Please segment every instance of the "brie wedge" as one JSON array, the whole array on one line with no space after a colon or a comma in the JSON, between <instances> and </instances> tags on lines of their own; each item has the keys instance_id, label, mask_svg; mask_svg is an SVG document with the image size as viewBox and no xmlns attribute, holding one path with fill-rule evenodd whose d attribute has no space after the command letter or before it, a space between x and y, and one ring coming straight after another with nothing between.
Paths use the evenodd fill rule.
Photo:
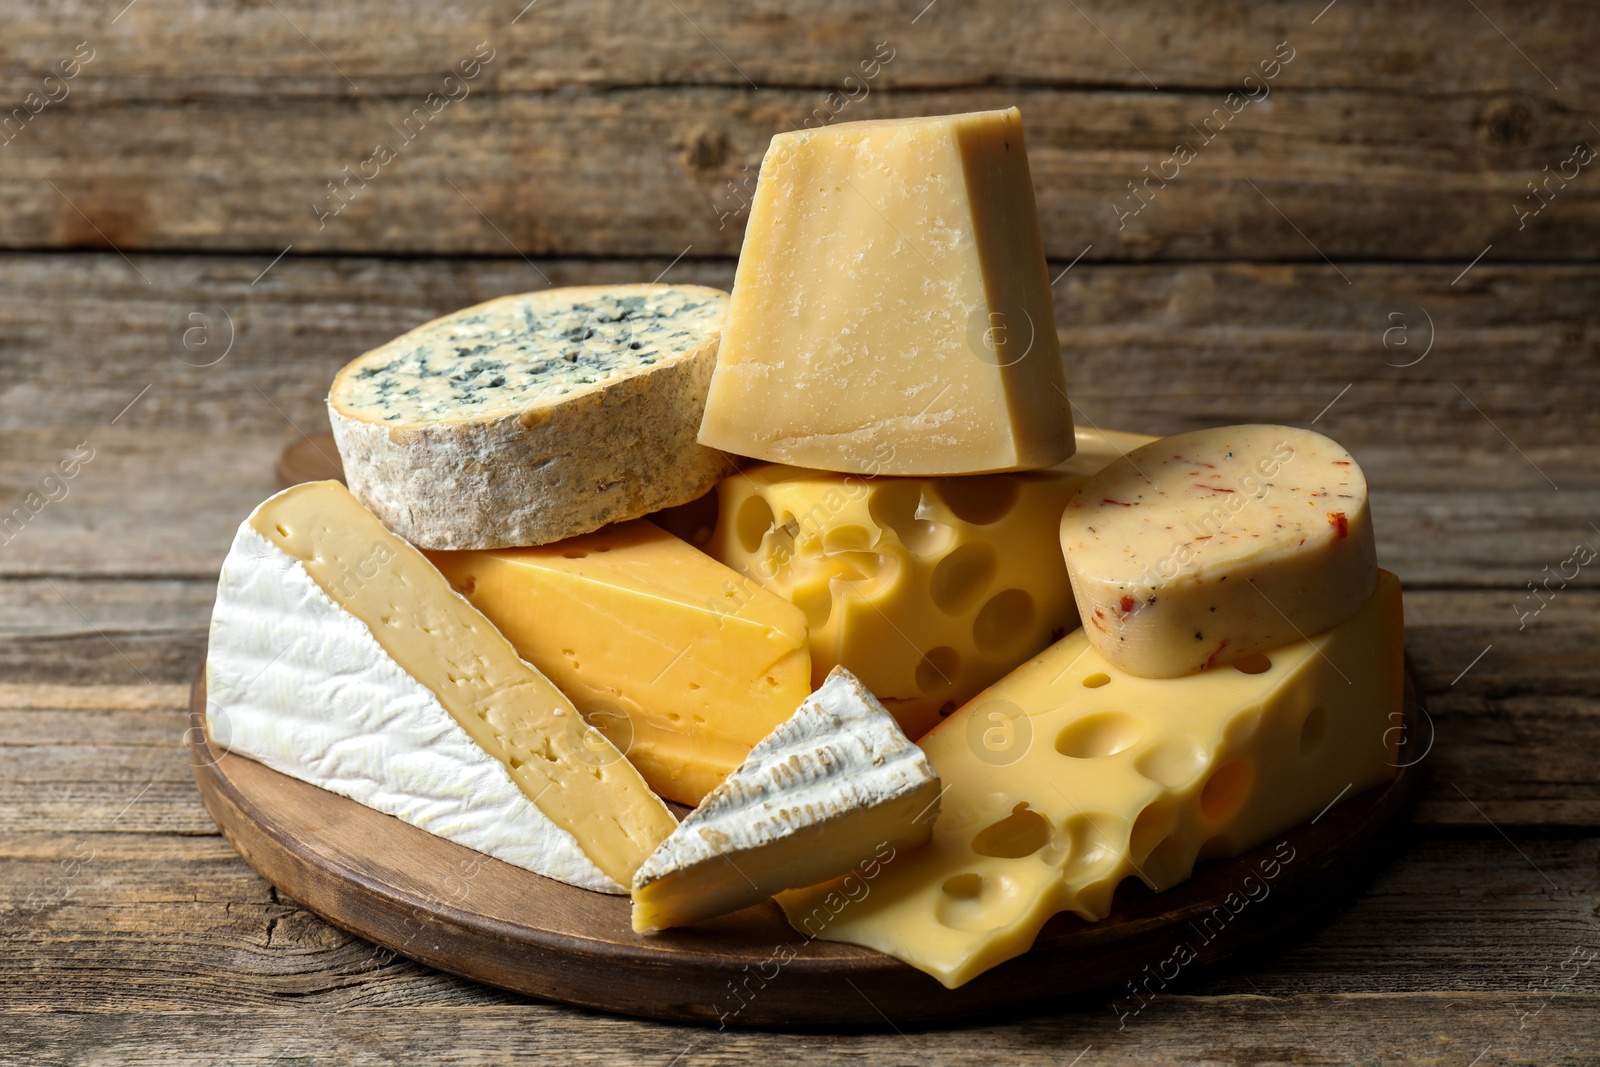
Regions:
<instances>
[{"instance_id":1,"label":"brie wedge","mask_svg":"<svg viewBox=\"0 0 1600 1067\"><path fill-rule=\"evenodd\" d=\"M902 850L926 843L938 814L940 782L921 750L907 739L885 707L847 669L835 668L821 688L803 701L796 713L752 749L747 760L704 800L640 867L633 880L633 928L644 933L691 923L758 903L781 891L812 885L885 860L884 850Z\"/></svg>"},{"instance_id":2,"label":"brie wedge","mask_svg":"<svg viewBox=\"0 0 1600 1067\"><path fill-rule=\"evenodd\" d=\"M389 532L336 481L298 485L267 500L241 525L221 572L206 664L210 735L230 751L517 866L594 891L624 893L640 863L673 829L676 820L617 749L583 721L569 700L513 650L507 641L415 548Z\"/></svg>"}]
</instances>

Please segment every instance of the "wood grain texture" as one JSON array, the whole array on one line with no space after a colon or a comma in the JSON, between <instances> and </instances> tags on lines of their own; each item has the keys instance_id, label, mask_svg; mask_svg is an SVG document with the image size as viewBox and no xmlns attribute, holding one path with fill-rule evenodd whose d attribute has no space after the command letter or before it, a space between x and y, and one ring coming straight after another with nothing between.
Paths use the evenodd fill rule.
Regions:
<instances>
[{"instance_id":1,"label":"wood grain texture","mask_svg":"<svg viewBox=\"0 0 1600 1067\"><path fill-rule=\"evenodd\" d=\"M1223 997L1175 997L1159 999L1121 1030L1113 1013L1071 1014L962 1031L861 1036L841 1034L798 1037L745 1032L699 1035L680 1027L611 1018L538 1005L512 1005L463 1011L423 1004L389 1011L206 1011L168 1015L104 1013L86 1016L6 1011L0 1017L15 1052L0 1050L0 1061L9 1067L110 1062L137 1067L224 1061L246 1067L323 1062L331 1049L350 1067L373 1067L405 1061L472 1067L515 1061L638 1064L742 1065L798 1056L820 1063L993 1065L999 1056L1024 1067L1057 1067L1082 1054L1081 1063L1124 1067L1190 1067L1195 1064L1401 1064L1419 1067L1460 1067L1490 1049L1482 1064L1587 1067L1600 1052L1594 1021L1600 1002L1594 994L1568 994L1551 1001L1538 1014L1540 995L1458 994L1285 996L1252 991Z\"/></svg>"},{"instance_id":2,"label":"wood grain texture","mask_svg":"<svg viewBox=\"0 0 1600 1067\"><path fill-rule=\"evenodd\" d=\"M682 88L473 97L404 126L420 99L142 101L41 112L7 148L0 193L12 207L0 220L2 247L256 250L269 259L291 245L295 252L545 256L736 255L758 164L772 134L800 125L818 104L815 92ZM865 119L1021 106L1046 251L1063 260L1255 259L1300 261L1326 268L1324 259L1439 260L1453 265L1447 280L1493 242L1490 262L1587 259L1600 232L1600 183L1577 176L1532 196L1527 188L1594 135L1578 101L1542 104L1485 92L1431 93L1423 97L1355 90L1279 91L1231 115L1225 93L1038 90L984 87L956 92L918 90L870 95L844 114ZM1162 166L1182 142L1194 161ZM1519 107L1516 123L1496 117Z\"/></svg>"},{"instance_id":3,"label":"wood grain texture","mask_svg":"<svg viewBox=\"0 0 1600 1067\"><path fill-rule=\"evenodd\" d=\"M414 0L385 4L366 0L323 9L304 3L239 7L219 0L189 0L175 9L120 11L75 0L33 7L0 44L0 85L16 96L34 87L82 39L93 41L99 52L74 91L96 101L237 96L313 97L425 93L435 89L446 67L487 39L500 51L492 86L499 92L551 91L570 86L750 85L834 88L880 40L891 40L900 53L878 80L887 88L963 86L996 82L1150 89L1146 76L1162 88L1231 86L1280 40L1291 39L1310 59L1296 84L1323 87L1377 87L1396 91L1485 87L1536 93L1553 91L1540 69L1563 89L1596 85L1581 32L1591 11L1579 0L1559 0L1531 11L1507 0L1482 0L1483 19L1447 4L1415 4L1385 11L1383 19L1339 4L1320 16L1321 4L1193 0L1063 5L1044 0L1013 0L980 6L912 0L868 7L830 0L719 5L706 2L641 6L619 1L497 0L442 8ZM1537 69L1497 36L1489 19L1537 61Z\"/></svg>"},{"instance_id":4,"label":"wood grain texture","mask_svg":"<svg viewBox=\"0 0 1600 1067\"><path fill-rule=\"evenodd\" d=\"M36 961L26 972L7 975L7 1007L47 1012L68 987L84 1012L264 1011L299 1004L310 1014L348 1009L473 1008L529 1002L528 998L452 977L392 954L326 923L268 886L219 834L134 830L0 832L0 944L10 956ZM1196 975L1169 990L1211 997L1266 991L1285 996L1429 993L1498 993L1504 1005L1547 982L1565 981L1566 994L1600 994L1600 967L1563 972L1558 967L1576 946L1597 946L1592 887L1600 846L1591 838L1518 836L1516 848L1491 832L1483 837L1418 835L1370 884L1303 934L1239 959L1238 966ZM1111 1008L1105 1001L1076 1005L1087 1018ZM189 802L207 819L191 785ZM573 1021L597 1016L574 1011Z\"/></svg>"},{"instance_id":5,"label":"wood grain texture","mask_svg":"<svg viewBox=\"0 0 1600 1067\"><path fill-rule=\"evenodd\" d=\"M1072 395L1085 422L1167 433L1233 421L1317 422L1352 447L1388 449L1390 475L1408 484L1472 489L1488 478L1507 489L1549 489L1538 468L1564 488L1592 489L1600 480L1586 421L1590 397L1600 390L1600 341L1590 313L1600 301L1600 270L1589 266L1477 266L1454 285L1461 266L1346 264L1347 285L1328 265L1202 264L1096 265L1083 262L1057 278L1055 307ZM334 371L356 356L436 316L497 296L545 286L650 280L666 269L681 246L663 257L602 261L493 259L404 260L251 256L134 256L140 275L116 254L0 256L0 354L10 375L0 395L0 429L57 430L61 450L119 432L189 429L225 434L271 431L283 440L326 427L324 399ZM734 275L731 261L685 259L670 268L668 280L728 288ZM0 487L22 490L26 471L0 473ZM274 449L255 476L270 480Z\"/></svg>"},{"instance_id":6,"label":"wood grain texture","mask_svg":"<svg viewBox=\"0 0 1600 1067\"><path fill-rule=\"evenodd\" d=\"M760 0L744 5L501 0L461 4L20 1L0 13L0 118L13 117L0 153L0 247L98 252L0 254L0 517L81 441L97 450L69 491L0 547L0 1064L593 1063L1241 1064L1586 1064L1600 1061L1600 968L1571 962L1599 945L1599 588L1587 567L1518 630L1536 583L1600 523L1600 478L1591 426L1600 366L1592 320L1600 289L1592 167L1518 230L1517 204L1582 141L1595 144L1594 14L1585 0L1368 3L1281 0L843 4L840 0ZM185 686L203 644L216 567L239 519L271 489L277 450L322 425L321 396L334 369L358 353L438 314L510 291L600 281L669 279L728 286L744 190L770 134L804 122L882 40L896 55L840 118L1023 103L1080 420L1161 433L1244 419L1310 423L1355 448L1371 479L1384 563L1405 578L1408 633L1437 734L1412 840L1398 859L1321 929L1227 971L1163 991L1132 1016L1109 1001L967 1030L861 1036L699 1032L532 1001L394 959L277 896L213 830L183 757ZM310 204L482 40L497 50L481 77L320 231ZM1251 104L1122 230L1113 203L1283 40L1296 49L1265 104ZM12 111L81 40L96 57L18 136Z\"/></svg>"}]
</instances>

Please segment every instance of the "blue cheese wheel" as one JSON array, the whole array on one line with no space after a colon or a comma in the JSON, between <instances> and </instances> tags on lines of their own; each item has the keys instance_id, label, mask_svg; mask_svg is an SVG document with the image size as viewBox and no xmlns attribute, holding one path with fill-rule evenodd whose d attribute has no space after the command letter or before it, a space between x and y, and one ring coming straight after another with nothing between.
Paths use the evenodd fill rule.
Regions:
<instances>
[{"instance_id":1,"label":"blue cheese wheel","mask_svg":"<svg viewBox=\"0 0 1600 1067\"><path fill-rule=\"evenodd\" d=\"M1350 454L1334 441L1313 431L1273 425L1244 425L1202 430L1161 439L1131 451L1086 480L1067 505L1060 527L1065 560L1087 638L1106 659L1128 673L1151 678L1173 677L1232 663L1242 670L1263 669L1259 655L1329 629L1355 614L1372 594L1377 578L1375 544L1364 475Z\"/></svg>"},{"instance_id":2,"label":"blue cheese wheel","mask_svg":"<svg viewBox=\"0 0 1600 1067\"><path fill-rule=\"evenodd\" d=\"M725 292L700 286L634 285L560 288L502 297L432 321L350 362L335 378L327 405L350 490L393 531L427 549L486 549L552 542L695 499L731 470L723 454L696 441L729 298Z\"/></svg>"}]
</instances>

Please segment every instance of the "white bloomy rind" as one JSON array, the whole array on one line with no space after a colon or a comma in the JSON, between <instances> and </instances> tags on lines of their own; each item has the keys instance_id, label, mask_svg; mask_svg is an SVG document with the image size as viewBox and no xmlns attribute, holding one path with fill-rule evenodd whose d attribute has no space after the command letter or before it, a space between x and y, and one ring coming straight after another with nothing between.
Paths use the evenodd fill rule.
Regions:
<instances>
[{"instance_id":1,"label":"white bloomy rind","mask_svg":"<svg viewBox=\"0 0 1600 1067\"><path fill-rule=\"evenodd\" d=\"M553 542L697 498L731 470L724 455L696 441L725 318L728 294L702 286L640 285L562 288L504 297L436 319L356 359L337 374L328 397L330 421L350 489L390 529L426 549L486 549Z\"/></svg>"},{"instance_id":2,"label":"white bloomy rind","mask_svg":"<svg viewBox=\"0 0 1600 1067\"><path fill-rule=\"evenodd\" d=\"M726 899L722 908L697 911L691 888L688 901L651 901L648 906L663 915L682 907L679 922L754 902L780 891L835 878L871 858L874 845L886 840L900 849L926 840L938 815L939 778L920 748L906 738L893 717L850 671L836 667L820 688L804 701L795 713L752 749L748 758L649 855L634 877L636 929L640 927L640 894L657 884L707 868L737 880L741 873L755 885L712 886L710 892ZM851 848L824 839L801 854L762 866L760 856L832 823ZM722 865L731 859L735 870L722 872Z\"/></svg>"},{"instance_id":3,"label":"white bloomy rind","mask_svg":"<svg viewBox=\"0 0 1600 1067\"><path fill-rule=\"evenodd\" d=\"M1243 425L1203 430L1154 441L1109 464L1085 483L1068 504L1061 523L1062 546L1086 635L1099 653L1128 673L1151 678L1175 677L1228 663L1318 634L1354 615L1373 591L1378 574L1365 477L1351 455L1333 440L1309 430L1273 425Z\"/></svg>"},{"instance_id":4,"label":"white bloomy rind","mask_svg":"<svg viewBox=\"0 0 1600 1067\"><path fill-rule=\"evenodd\" d=\"M401 819L431 833L519 867L587 889L614 894L627 892L591 862L573 835L556 825L514 783L504 765L475 743L430 690L389 658L365 624L338 606L296 559L270 543L247 522L241 525L221 571L207 659L207 719L214 745Z\"/></svg>"}]
</instances>

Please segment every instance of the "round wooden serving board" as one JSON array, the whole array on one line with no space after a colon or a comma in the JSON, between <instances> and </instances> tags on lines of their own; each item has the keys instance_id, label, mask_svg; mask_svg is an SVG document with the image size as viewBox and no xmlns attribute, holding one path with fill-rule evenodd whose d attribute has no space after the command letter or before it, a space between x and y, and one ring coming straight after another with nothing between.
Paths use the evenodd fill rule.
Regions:
<instances>
[{"instance_id":1,"label":"round wooden serving board","mask_svg":"<svg viewBox=\"0 0 1600 1067\"><path fill-rule=\"evenodd\" d=\"M704 1024L809 1029L887 1028L991 1020L1001 1011L1047 1010L1097 990L1125 997L1125 1011L1137 1008L1124 983L1147 981L1189 950L1195 957L1167 980L1187 983L1194 971L1338 910L1382 859L1384 843L1418 790L1420 761L1432 739L1408 672L1403 767L1392 782L1333 806L1322 815L1243 856L1199 864L1190 880L1159 895L1130 880L1119 889L1112 916L1096 924L1059 914L1044 928L1033 949L952 991L906 964L862 947L803 939L772 901L699 926L648 937L631 932L629 899L585 891L494 860L354 802L213 747L204 730L204 669L192 686L189 754L204 803L226 837L258 872L285 894L328 921L406 957L450 973L541 998L634 1015ZM1262 862L1293 855L1264 881ZM1219 906L1227 920L1198 925ZM1223 905L1231 894L1236 917Z\"/></svg>"}]
</instances>

